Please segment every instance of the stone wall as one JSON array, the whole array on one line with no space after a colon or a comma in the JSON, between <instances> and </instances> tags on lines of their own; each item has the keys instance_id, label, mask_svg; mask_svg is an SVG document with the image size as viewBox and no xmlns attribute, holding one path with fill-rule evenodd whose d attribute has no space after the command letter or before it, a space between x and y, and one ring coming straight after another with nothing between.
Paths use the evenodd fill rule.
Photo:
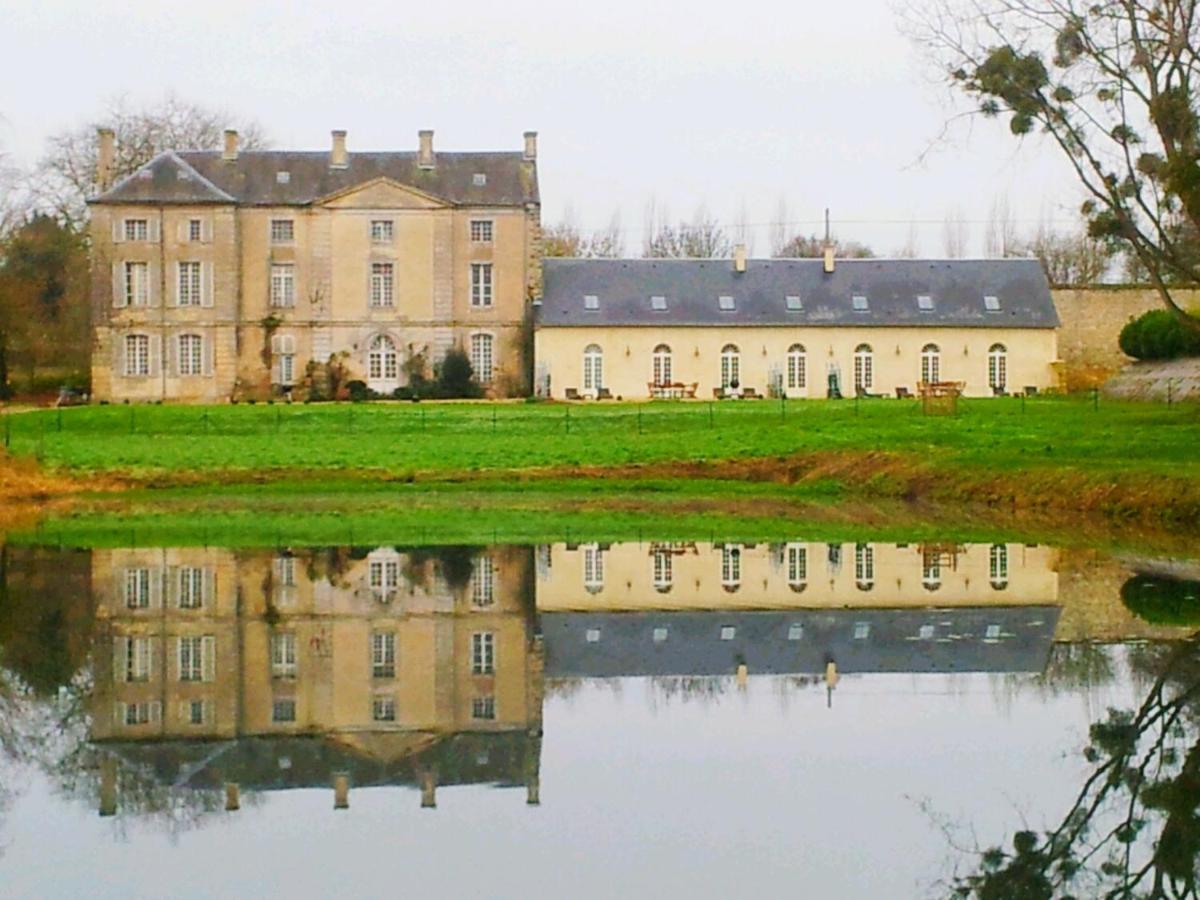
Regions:
<instances>
[{"instance_id":1,"label":"stone wall","mask_svg":"<svg viewBox=\"0 0 1200 900\"><path fill-rule=\"evenodd\" d=\"M1159 362L1137 362L1129 365L1104 385L1104 392L1106 396L1124 399L1167 402L1200 400L1200 357Z\"/></svg>"},{"instance_id":2,"label":"stone wall","mask_svg":"<svg viewBox=\"0 0 1200 900\"><path fill-rule=\"evenodd\" d=\"M1121 329L1130 320L1149 310L1163 308L1162 302L1154 290L1148 288L1102 287L1052 290L1053 298L1062 324L1058 341L1059 355L1064 364L1063 374L1067 389L1078 389L1099 385L1130 361L1119 349L1118 338ZM1183 305L1200 310L1200 290L1190 289L1178 292Z\"/></svg>"}]
</instances>

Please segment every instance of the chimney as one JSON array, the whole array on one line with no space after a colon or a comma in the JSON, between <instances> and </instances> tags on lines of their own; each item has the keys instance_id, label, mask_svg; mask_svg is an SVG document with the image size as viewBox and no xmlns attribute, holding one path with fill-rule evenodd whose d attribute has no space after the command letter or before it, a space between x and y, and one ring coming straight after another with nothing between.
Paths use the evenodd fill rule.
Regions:
<instances>
[{"instance_id":1,"label":"chimney","mask_svg":"<svg viewBox=\"0 0 1200 900\"><path fill-rule=\"evenodd\" d=\"M431 770L425 770L419 773L419 777L421 793L421 808L426 809L436 808L436 798L437 778L436 773Z\"/></svg>"},{"instance_id":2,"label":"chimney","mask_svg":"<svg viewBox=\"0 0 1200 900\"><path fill-rule=\"evenodd\" d=\"M743 244L737 244L734 249L734 271L737 273L745 273L747 262L746 254L747 256L746 246Z\"/></svg>"},{"instance_id":3,"label":"chimney","mask_svg":"<svg viewBox=\"0 0 1200 900\"><path fill-rule=\"evenodd\" d=\"M238 784L234 783L227 783L224 785L225 795L225 810L231 812L240 810L240 793Z\"/></svg>"},{"instance_id":4,"label":"chimney","mask_svg":"<svg viewBox=\"0 0 1200 900\"><path fill-rule=\"evenodd\" d=\"M344 810L349 809L349 776L345 773L337 773L334 779L334 789L335 793L334 810Z\"/></svg>"},{"instance_id":5,"label":"chimney","mask_svg":"<svg viewBox=\"0 0 1200 900\"><path fill-rule=\"evenodd\" d=\"M235 161L238 156L238 132L233 129L226 129L224 132L224 147L222 157L224 161Z\"/></svg>"},{"instance_id":6,"label":"chimney","mask_svg":"<svg viewBox=\"0 0 1200 900\"><path fill-rule=\"evenodd\" d=\"M331 131L332 141L330 159L330 167L340 169L348 167L348 153L346 145L346 138L347 132L344 130L335 130Z\"/></svg>"},{"instance_id":7,"label":"chimney","mask_svg":"<svg viewBox=\"0 0 1200 900\"><path fill-rule=\"evenodd\" d=\"M526 131L523 136L524 138L524 143L523 160L530 162L536 161L537 155L537 137L538 133L535 131Z\"/></svg>"},{"instance_id":8,"label":"chimney","mask_svg":"<svg viewBox=\"0 0 1200 900\"><path fill-rule=\"evenodd\" d=\"M419 143L418 164L420 168L431 169L435 166L435 160L433 148L433 136L434 132L431 130L422 130L418 131Z\"/></svg>"},{"instance_id":9,"label":"chimney","mask_svg":"<svg viewBox=\"0 0 1200 900\"><path fill-rule=\"evenodd\" d=\"M98 192L103 193L112 186L115 163L115 132L109 128L99 128L97 132L98 144L97 152L96 181Z\"/></svg>"}]
</instances>

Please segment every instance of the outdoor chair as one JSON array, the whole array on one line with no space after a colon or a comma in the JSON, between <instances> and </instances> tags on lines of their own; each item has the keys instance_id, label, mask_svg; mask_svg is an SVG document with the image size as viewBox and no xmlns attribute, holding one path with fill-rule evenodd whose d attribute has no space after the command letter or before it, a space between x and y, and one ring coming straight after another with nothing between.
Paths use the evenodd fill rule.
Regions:
<instances>
[{"instance_id":1,"label":"outdoor chair","mask_svg":"<svg viewBox=\"0 0 1200 900\"><path fill-rule=\"evenodd\" d=\"M568 400L580 400L581 396L576 388L570 387L565 389L565 398Z\"/></svg>"},{"instance_id":2,"label":"outdoor chair","mask_svg":"<svg viewBox=\"0 0 1200 900\"><path fill-rule=\"evenodd\" d=\"M898 399L910 399L914 396L910 392L907 387L900 386L895 389L896 397Z\"/></svg>"},{"instance_id":3,"label":"outdoor chair","mask_svg":"<svg viewBox=\"0 0 1200 900\"><path fill-rule=\"evenodd\" d=\"M599 400L611 400L612 396L611 391L607 388L598 388L596 399Z\"/></svg>"}]
</instances>

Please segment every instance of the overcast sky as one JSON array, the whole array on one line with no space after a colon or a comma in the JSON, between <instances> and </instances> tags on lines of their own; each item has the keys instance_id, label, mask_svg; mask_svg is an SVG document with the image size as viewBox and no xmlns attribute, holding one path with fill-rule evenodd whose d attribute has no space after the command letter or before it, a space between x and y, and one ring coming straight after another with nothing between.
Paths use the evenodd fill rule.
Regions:
<instances>
[{"instance_id":1,"label":"overcast sky","mask_svg":"<svg viewBox=\"0 0 1200 900\"><path fill-rule=\"evenodd\" d=\"M330 128L346 128L353 149L415 149L418 128L434 128L436 149L519 149L524 129L540 131L540 176L545 222L558 221L569 208L582 227L602 227L618 211L631 256L641 248L646 205L652 199L675 219L690 218L701 203L722 221L758 224L753 250L769 253L766 225L775 220L782 197L794 231L815 232L828 205L839 237L867 242L884 255L902 248L915 221L923 255L943 253L943 218L956 209L971 222L971 252L983 253L984 223L995 197L1007 196L1023 229L1032 231L1043 216L1064 229L1073 227L1080 195L1064 165L1038 138L1019 144L999 122L954 130L955 141L918 161L952 112L948 96L898 25L890 0L814 2L658 3L611 0L602 3L458 2L210 2L185 7L157 2L7 0L0 30L0 145L24 165L36 159L48 134L95 118L113 96L152 102L168 92L260 121L278 148L319 149L328 145Z\"/></svg>"}]
</instances>

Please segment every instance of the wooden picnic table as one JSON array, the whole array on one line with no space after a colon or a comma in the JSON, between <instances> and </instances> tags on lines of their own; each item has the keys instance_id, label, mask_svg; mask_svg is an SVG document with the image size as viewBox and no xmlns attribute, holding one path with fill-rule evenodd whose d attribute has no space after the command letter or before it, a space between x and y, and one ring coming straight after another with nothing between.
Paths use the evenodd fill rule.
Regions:
<instances>
[{"instance_id":1,"label":"wooden picnic table","mask_svg":"<svg viewBox=\"0 0 1200 900\"><path fill-rule=\"evenodd\" d=\"M698 383L685 384L677 382L657 384L649 381L648 385L649 395L655 399L695 399Z\"/></svg>"}]
</instances>

